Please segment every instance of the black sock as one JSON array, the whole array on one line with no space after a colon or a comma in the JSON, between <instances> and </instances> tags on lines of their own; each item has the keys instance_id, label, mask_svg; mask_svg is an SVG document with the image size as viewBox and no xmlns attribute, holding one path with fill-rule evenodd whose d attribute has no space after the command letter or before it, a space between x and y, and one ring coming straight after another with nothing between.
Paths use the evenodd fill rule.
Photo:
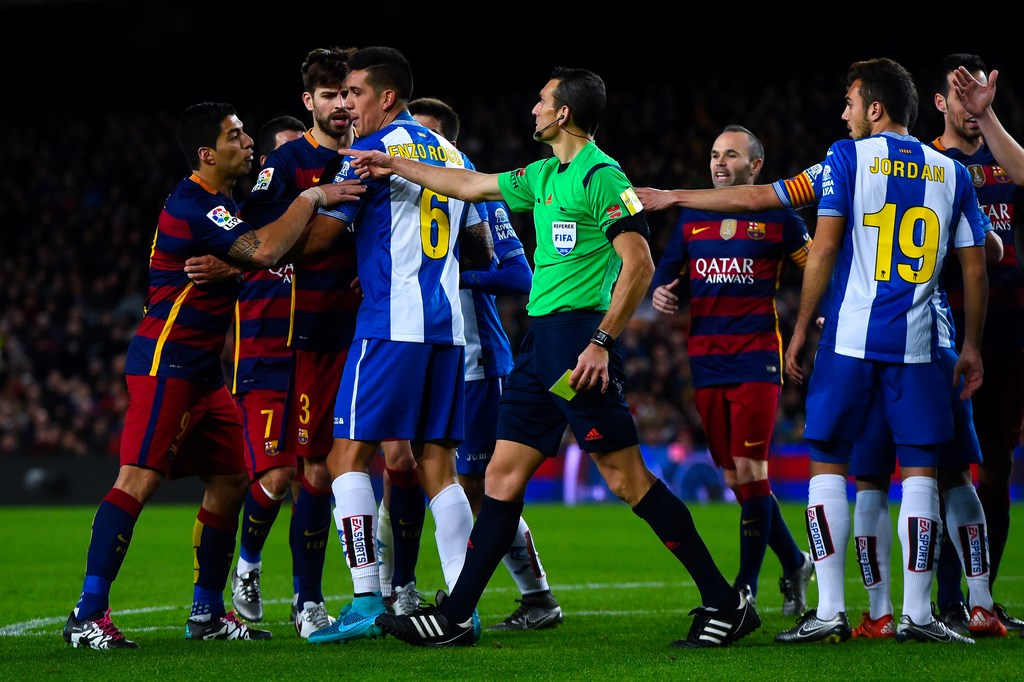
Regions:
<instances>
[{"instance_id":1,"label":"black sock","mask_svg":"<svg viewBox=\"0 0 1024 682\"><path fill-rule=\"evenodd\" d=\"M696 529L689 511L685 504L668 490L660 478L633 509L634 513L647 522L658 537L683 565L693 579L700 593L703 605L724 610L735 609L739 604L737 594L719 570L703 540Z\"/></svg>"},{"instance_id":2,"label":"black sock","mask_svg":"<svg viewBox=\"0 0 1024 682\"><path fill-rule=\"evenodd\" d=\"M514 540L524 505L522 500L506 502L484 495L480 510L470 536L464 565L457 582L440 610L451 622L462 623L471 617L487 584Z\"/></svg>"}]
</instances>

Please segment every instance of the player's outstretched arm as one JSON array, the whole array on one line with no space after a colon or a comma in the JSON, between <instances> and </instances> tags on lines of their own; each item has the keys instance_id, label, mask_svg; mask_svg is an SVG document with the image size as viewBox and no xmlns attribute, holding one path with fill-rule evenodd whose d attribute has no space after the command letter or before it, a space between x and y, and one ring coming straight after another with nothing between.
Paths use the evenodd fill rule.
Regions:
<instances>
[{"instance_id":1,"label":"player's outstretched arm","mask_svg":"<svg viewBox=\"0 0 1024 682\"><path fill-rule=\"evenodd\" d=\"M357 174L362 179L371 178L378 179L395 174L442 195L474 202L499 200L503 199L499 189L496 174L487 174L460 168L448 168L419 162L418 160L389 155L376 150L359 150L343 148L338 153L351 157L351 163Z\"/></svg>"},{"instance_id":2,"label":"player's outstretched arm","mask_svg":"<svg viewBox=\"0 0 1024 682\"><path fill-rule=\"evenodd\" d=\"M231 247L228 254L229 258L259 269L276 266L291 249L302 235L310 219L320 207L332 206L342 202L357 200L366 189L359 180L347 180L342 182L313 187L300 193L280 218L256 230L250 231L240 236Z\"/></svg>"},{"instance_id":3,"label":"player's outstretched arm","mask_svg":"<svg viewBox=\"0 0 1024 682\"><path fill-rule=\"evenodd\" d=\"M646 210L656 211L672 207L686 208L719 212L746 213L784 207L771 185L741 185L711 189L685 189L663 190L647 187L634 188L638 197Z\"/></svg>"}]
</instances>

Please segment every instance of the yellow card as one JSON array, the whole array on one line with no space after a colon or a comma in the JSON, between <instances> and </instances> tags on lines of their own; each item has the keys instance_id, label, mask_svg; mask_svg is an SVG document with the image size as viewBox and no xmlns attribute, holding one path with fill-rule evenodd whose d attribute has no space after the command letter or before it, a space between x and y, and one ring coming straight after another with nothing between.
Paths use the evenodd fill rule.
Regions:
<instances>
[{"instance_id":1,"label":"yellow card","mask_svg":"<svg viewBox=\"0 0 1024 682\"><path fill-rule=\"evenodd\" d=\"M572 400L576 396L577 392L571 387L569 381L573 370L569 369L561 376L549 390L552 393L568 401Z\"/></svg>"}]
</instances>

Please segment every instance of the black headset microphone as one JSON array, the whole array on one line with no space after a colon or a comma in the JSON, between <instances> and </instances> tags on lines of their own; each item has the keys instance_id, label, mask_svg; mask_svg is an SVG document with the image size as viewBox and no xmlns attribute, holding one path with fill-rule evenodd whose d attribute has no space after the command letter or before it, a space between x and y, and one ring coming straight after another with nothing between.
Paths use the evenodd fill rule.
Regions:
<instances>
[{"instance_id":1,"label":"black headset microphone","mask_svg":"<svg viewBox=\"0 0 1024 682\"><path fill-rule=\"evenodd\" d=\"M534 133L533 136L535 140L539 140L544 132L551 127L555 125L565 118L563 113L559 117L543 127L539 130Z\"/></svg>"}]
</instances>

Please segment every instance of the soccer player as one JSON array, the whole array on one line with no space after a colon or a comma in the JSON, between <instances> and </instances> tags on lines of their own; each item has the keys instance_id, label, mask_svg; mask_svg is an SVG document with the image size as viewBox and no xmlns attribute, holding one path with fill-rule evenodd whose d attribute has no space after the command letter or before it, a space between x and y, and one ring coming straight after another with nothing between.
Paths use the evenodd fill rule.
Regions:
<instances>
[{"instance_id":1,"label":"soccer player","mask_svg":"<svg viewBox=\"0 0 1024 682\"><path fill-rule=\"evenodd\" d=\"M259 160L260 170L264 167L268 155L272 151L286 143L302 137L307 129L306 125L299 119L291 115L280 115L269 120L259 129L256 140L256 150L260 153Z\"/></svg>"},{"instance_id":2,"label":"soccer player","mask_svg":"<svg viewBox=\"0 0 1024 682\"><path fill-rule=\"evenodd\" d=\"M247 486L239 412L224 382L220 358L240 284L237 277L207 288L194 284L184 271L185 260L193 254L209 252L264 268L288 261L316 208L356 198L365 190L356 183L307 190L275 221L257 230L239 218L232 192L237 181L251 172L253 139L245 133L233 105L206 101L187 108L179 117L176 130L179 146L193 172L172 190L160 215L150 258L150 282L144 318L130 344L125 369L130 400L121 443L121 464L118 477L95 513L82 592L64 627L64 640L73 646L98 649L137 648L110 620L109 592L126 556L139 514L164 479L198 475L206 488L193 530L194 602L185 629L186 640L242 640L270 638L271 632L248 627L225 609L223 597Z\"/></svg>"},{"instance_id":3,"label":"soccer player","mask_svg":"<svg viewBox=\"0 0 1024 682\"><path fill-rule=\"evenodd\" d=\"M513 365L511 344L502 326L496 304L496 295L529 294L532 272L523 247L510 221L507 205L502 201L484 202L496 258L485 271L464 269L460 272L460 299L465 320L466 342L465 378L466 382L466 438L457 448L457 472L475 515L479 513L484 493L485 470L494 450L499 398ZM530 529L522 517L512 544L502 560L521 593L520 606L504 620L487 628L496 631L545 629L563 623L562 609L552 593ZM443 135L457 147L460 124L459 116L450 105L436 98L420 98L410 102L409 111L421 124ZM476 169L463 152L467 168Z\"/></svg>"},{"instance_id":4,"label":"soccer player","mask_svg":"<svg viewBox=\"0 0 1024 682\"><path fill-rule=\"evenodd\" d=\"M450 596L438 593L438 605L409 616L380 615L376 622L383 630L413 644L427 646L474 645L480 635L475 609L484 588L514 539L522 515L524 492L531 476L547 457L555 456L567 424L594 461L611 489L647 522L693 577L704 605L697 607L688 637L674 644L685 647L725 646L749 634L761 624L755 610L722 575L696 529L687 507L646 467L639 448L636 428L624 397L623 352L615 340L645 295L654 270L648 243L649 231L640 203L620 166L593 142L607 96L602 78L584 69L555 68L531 114L535 117L534 139L550 146L554 155L523 168L495 175L456 168L445 169L405 155L398 146L382 151L351 151L353 164L364 177L382 179L394 174L448 196L474 201L505 200L513 211L532 212L538 241L528 311L532 320L499 403L497 441L485 478L485 493L470 540L463 570Z\"/></svg>"},{"instance_id":5,"label":"soccer player","mask_svg":"<svg viewBox=\"0 0 1024 682\"><path fill-rule=\"evenodd\" d=\"M851 633L856 637L880 638L896 636L896 626L892 619L892 607L888 594L888 567L891 523L888 519L887 484L895 462L894 447L886 419L873 413L851 449L851 472L858 474L858 491L854 529L862 575L869 592L870 608L861 624ZM749 185L709 190L659 190L638 187L638 195L651 211L675 205L723 211L757 211L787 206L797 208L820 201L824 193L824 164L817 164L794 177L768 185ZM977 495L957 494L965 490L957 481L965 462L975 461L969 444L977 441L970 418L970 403L960 399L961 388L957 387L952 391L955 439L939 449L940 483L943 487L947 518L980 518L982 511ZM984 217L976 210L972 221L986 225L986 258L998 262L1002 254L1001 246ZM947 363L953 340L951 328L940 315L936 320L945 333L937 334L940 358ZM818 635L842 640L849 636L849 625L845 623L837 623L831 631L819 631ZM856 140L870 134L873 128L862 125L851 125L851 137ZM936 309L944 309L945 294L939 289L934 297ZM988 623L978 622L975 629L997 634ZM904 566L905 575L912 567Z\"/></svg>"},{"instance_id":6,"label":"soccer player","mask_svg":"<svg viewBox=\"0 0 1024 682\"><path fill-rule=\"evenodd\" d=\"M787 376L801 384L804 376L799 360L808 326L821 304L824 326L808 388L806 437L812 459L806 523L819 584L819 603L792 628L776 635L778 642L842 641L852 634L845 612L844 570L850 523L846 484L851 448L866 423L863 396L874 396L872 409L884 411L897 449L903 483L899 528L905 569L903 614L896 629L897 640L974 642L949 630L928 611L936 545L941 536L936 469L939 445L953 436L953 421L948 399L949 374L938 356L938 325L931 303L946 254L954 250L963 267L967 316L964 345L953 370L953 381L964 380L961 397L967 400L983 381L980 346L987 291L984 254L985 228L967 168L933 151L907 133L917 114L917 92L910 74L898 63L885 58L856 62L849 68L844 119L857 139L833 143L823 168L825 188L819 206L815 243L806 265L796 328L785 356Z\"/></svg>"},{"instance_id":7,"label":"soccer player","mask_svg":"<svg viewBox=\"0 0 1024 682\"><path fill-rule=\"evenodd\" d=\"M242 417L245 460L252 484L243 509L239 547L239 562L231 577L233 604L237 613L247 620L258 622L264 617L260 592L261 552L280 502L276 497L272 480L278 476L294 475L294 467L266 465L266 461L277 463L284 408L293 355L287 343L291 335L291 306L294 268L290 263L276 268L242 273L243 282L235 309L231 389ZM267 155L282 144L302 136L306 126L298 119L290 115L276 117L262 126L256 139L261 171L265 169ZM245 210L241 212L252 225L259 225Z\"/></svg>"},{"instance_id":8,"label":"soccer player","mask_svg":"<svg viewBox=\"0 0 1024 682\"><path fill-rule=\"evenodd\" d=\"M680 276L689 279L691 325L687 346L695 391L694 402L703 422L710 452L740 504L740 567L734 584L754 603L757 595L758 579L767 547L771 546L782 565L783 615L801 615L806 607L806 590L815 566L809 555L798 547L784 520L768 479L768 461L782 383L782 347L775 301L782 269L787 259L802 270L811 242L804 220L793 208L743 215L683 209L653 277L653 307L670 316L678 311ZM715 140L710 159L711 178L716 188L754 183L764 164L764 147L755 135L743 126L729 124Z\"/></svg>"},{"instance_id":9,"label":"soccer player","mask_svg":"<svg viewBox=\"0 0 1024 682\"><path fill-rule=\"evenodd\" d=\"M992 108L999 71L988 74L986 64L977 54L955 53L942 58L933 96L935 106L943 114L944 130L929 146L969 167L981 206L1005 248L1002 260L987 267L990 292L982 352L983 362L992 370L974 397L973 418L984 459L978 465L977 493L984 509L990 558L988 581L993 589L1009 533L1010 513L1010 486L1014 449L1021 438L1021 421L1024 414L1024 282L1014 238L1014 224L1020 220L1020 188L1024 183L1024 150L1005 130ZM948 624L962 627L967 614L960 586L961 564L947 552L939 556L937 608ZM963 297L956 268L944 276L958 329L964 323ZM995 612L1005 627L1019 632L1024 630L1024 622L1009 615L1003 605L995 603Z\"/></svg>"},{"instance_id":10,"label":"soccer player","mask_svg":"<svg viewBox=\"0 0 1024 682\"><path fill-rule=\"evenodd\" d=\"M438 549L446 582L452 583L462 569L473 513L455 472L455 445L464 438L464 322L458 299L459 256L473 267L485 267L492 257L485 223L471 204L397 177L367 184L367 192L357 210L326 211L315 220L313 232L322 221L355 230L358 277L364 299L357 315L353 348L346 363L336 401L334 445L327 459L336 506L334 512L338 535L352 576L354 597L332 625L310 634L310 643L340 642L380 635L375 618L385 611L374 544L377 509L368 468L382 441L394 438L411 441L418 473L438 529ZM406 109L412 92L412 71L405 57L394 48L375 46L358 49L350 58L345 105L359 134L354 147L425 155L427 163L462 167L463 159L449 142L416 122ZM355 177L348 158L336 179ZM471 236L482 232L481 246Z\"/></svg>"},{"instance_id":11,"label":"soccer player","mask_svg":"<svg viewBox=\"0 0 1024 682\"><path fill-rule=\"evenodd\" d=\"M233 601L239 612L249 619L262 618L262 598L260 590L261 550L299 463L302 482L291 519L290 539L293 561L293 620L298 634L303 637L331 624L322 593L322 577L330 519L330 484L325 461L333 440L333 405L350 341L360 297L352 285L356 277L352 234L337 229L338 237L294 263L294 291L286 303L291 323L286 340L294 357L290 365L282 417L273 432L283 432L281 445L259 452L250 466L254 479L243 515L243 547L233 578ZM303 103L313 115L313 127L301 137L271 153L242 210L246 218L258 225L274 219L298 193L333 177L341 161L336 149L351 143L354 136L350 115L343 105L350 48L313 48L302 63ZM272 411L253 411L253 417L270 435ZM201 272L201 259L191 259L188 270L193 276Z\"/></svg>"}]
</instances>

